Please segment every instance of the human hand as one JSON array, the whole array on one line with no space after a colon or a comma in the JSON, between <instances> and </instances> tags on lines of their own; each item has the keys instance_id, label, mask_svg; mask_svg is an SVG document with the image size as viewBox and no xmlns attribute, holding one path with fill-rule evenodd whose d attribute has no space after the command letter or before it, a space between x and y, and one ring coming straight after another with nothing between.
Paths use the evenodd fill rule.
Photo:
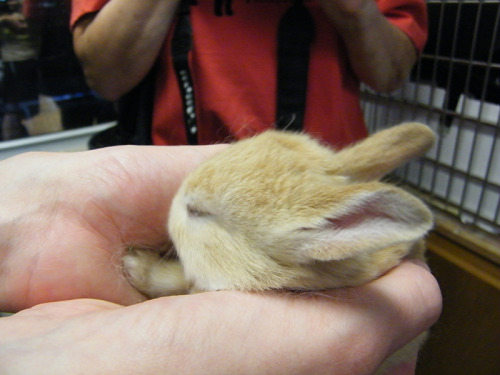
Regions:
<instances>
[{"instance_id":1,"label":"human hand","mask_svg":"<svg viewBox=\"0 0 500 375\"><path fill-rule=\"evenodd\" d=\"M345 44L351 67L359 79L373 89L380 92L390 92L399 87L409 74L417 58L417 51L412 41L406 33L398 27L392 24L380 10L375 0L318 0L325 13L341 36ZM415 18L415 29L425 27L421 24L425 6L423 2L421 4L413 2L406 10L410 19Z\"/></svg>"},{"instance_id":2,"label":"human hand","mask_svg":"<svg viewBox=\"0 0 500 375\"><path fill-rule=\"evenodd\" d=\"M127 373L154 374L334 374L341 375L371 374L388 355L425 330L437 319L441 306L441 296L435 279L422 267L407 261L380 278L363 286L330 291L319 295L306 294L215 292L156 299L126 307L95 300L77 300L44 304L0 320L0 372L8 374L48 374L53 375L75 373L114 375ZM413 374L412 366L396 370L390 374Z\"/></svg>"},{"instance_id":3,"label":"human hand","mask_svg":"<svg viewBox=\"0 0 500 375\"><path fill-rule=\"evenodd\" d=\"M145 299L126 281L121 268L121 258L128 244L135 244L156 247L167 241L166 223L170 202L184 176L203 160L225 147L225 145L196 147L118 147L78 153L35 153L25 154L0 162L0 174L5 177L0 196L0 239L0 311L17 311L40 303L84 297L102 299L126 305Z\"/></svg>"}]
</instances>

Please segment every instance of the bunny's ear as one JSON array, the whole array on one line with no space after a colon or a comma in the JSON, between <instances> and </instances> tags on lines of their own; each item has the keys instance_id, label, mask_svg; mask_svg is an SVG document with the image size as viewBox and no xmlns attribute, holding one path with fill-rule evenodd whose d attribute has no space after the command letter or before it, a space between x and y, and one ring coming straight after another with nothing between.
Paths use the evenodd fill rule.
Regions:
<instances>
[{"instance_id":1,"label":"bunny's ear","mask_svg":"<svg viewBox=\"0 0 500 375\"><path fill-rule=\"evenodd\" d=\"M404 123L379 132L352 146L340 151L334 156L332 164L329 170L331 174L343 175L351 178L351 180L359 182L377 180L397 167L403 164L413 158L423 155L433 144L435 140L435 134L428 126L418 123Z\"/></svg>"},{"instance_id":2,"label":"bunny's ear","mask_svg":"<svg viewBox=\"0 0 500 375\"><path fill-rule=\"evenodd\" d=\"M303 245L301 251L307 258L321 261L340 260L365 252L369 252L395 245L399 243L415 241L424 236L433 224L432 214L422 202L410 194L398 188L380 183L376 183L379 187L374 190L358 192L351 196L342 207L341 212L337 208L335 213L328 217L324 226L317 230L312 231Z\"/></svg>"}]
</instances>

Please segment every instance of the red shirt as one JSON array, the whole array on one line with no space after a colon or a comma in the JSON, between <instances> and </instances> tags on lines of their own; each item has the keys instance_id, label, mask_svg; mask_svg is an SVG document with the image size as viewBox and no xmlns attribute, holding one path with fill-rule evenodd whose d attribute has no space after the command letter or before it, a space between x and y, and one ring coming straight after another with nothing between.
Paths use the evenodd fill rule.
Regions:
<instances>
[{"instance_id":1,"label":"red shirt","mask_svg":"<svg viewBox=\"0 0 500 375\"><path fill-rule=\"evenodd\" d=\"M232 138L242 138L272 127L275 120L276 100L276 80L277 66L276 59L278 23L285 11L290 7L291 1L283 0L233 0L231 7L234 15L215 16L214 11L214 1L198 0L198 5L191 6L191 19L193 31L193 48L190 57L191 74L194 81L199 145L219 142ZM339 148L366 136L366 130L359 100L359 81L350 68L345 47L341 38L318 4L313 0L305 1L315 21L316 36L311 47L304 131ZM187 142L180 92L172 64L169 35L160 54L160 69L157 80L152 136L155 144L183 144ZM406 33L419 51L423 48L427 35L427 20L424 0L377 0L377 5L388 20ZM110 0L72 0L72 26L82 15L100 10Z\"/></svg>"}]
</instances>

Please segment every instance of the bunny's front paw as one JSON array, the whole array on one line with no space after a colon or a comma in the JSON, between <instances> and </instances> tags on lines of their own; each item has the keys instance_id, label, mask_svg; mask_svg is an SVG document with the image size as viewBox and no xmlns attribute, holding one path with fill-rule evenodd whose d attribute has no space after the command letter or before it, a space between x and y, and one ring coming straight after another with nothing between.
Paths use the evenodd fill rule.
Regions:
<instances>
[{"instance_id":1,"label":"bunny's front paw","mask_svg":"<svg viewBox=\"0 0 500 375\"><path fill-rule=\"evenodd\" d=\"M123 263L125 274L129 282L138 290L149 297L153 298L163 296L185 294L188 292L188 284L185 279L181 264L177 260L169 259L163 259L159 253L150 250L131 248L123 258Z\"/></svg>"}]
</instances>

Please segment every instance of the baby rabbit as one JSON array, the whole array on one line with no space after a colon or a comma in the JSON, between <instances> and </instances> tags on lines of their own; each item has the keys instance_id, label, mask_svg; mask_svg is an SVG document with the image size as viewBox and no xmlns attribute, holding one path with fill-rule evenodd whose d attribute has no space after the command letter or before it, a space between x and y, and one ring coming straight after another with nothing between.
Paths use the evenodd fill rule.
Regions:
<instances>
[{"instance_id":1,"label":"baby rabbit","mask_svg":"<svg viewBox=\"0 0 500 375\"><path fill-rule=\"evenodd\" d=\"M161 258L159 254L151 251L136 249L124 257L124 264L131 283L150 297L182 293L233 289L247 291L281 289L310 291L363 284L379 276L395 266L405 257L423 258L424 247L423 238L433 225L432 214L422 202L400 188L377 181L384 175L410 159L421 155L434 143L434 134L427 126L416 123L406 123L380 132L348 148L335 152L304 134L270 131L236 143L201 165L186 178L173 200L167 227L180 261Z\"/></svg>"},{"instance_id":2,"label":"baby rabbit","mask_svg":"<svg viewBox=\"0 0 500 375\"><path fill-rule=\"evenodd\" d=\"M159 253L136 249L124 258L125 268L133 285L150 297L191 292L233 289L251 291L274 289L315 290L363 284L381 275L396 265L406 256L423 258L423 238L433 223L431 212L418 199L399 188L377 181L384 175L408 160L424 153L434 142L434 134L426 125L407 123L380 132L348 148L336 153L304 134L270 131L236 143L203 164L186 178L173 200L168 223L169 232L182 266L174 259L161 259Z\"/></svg>"}]
</instances>

